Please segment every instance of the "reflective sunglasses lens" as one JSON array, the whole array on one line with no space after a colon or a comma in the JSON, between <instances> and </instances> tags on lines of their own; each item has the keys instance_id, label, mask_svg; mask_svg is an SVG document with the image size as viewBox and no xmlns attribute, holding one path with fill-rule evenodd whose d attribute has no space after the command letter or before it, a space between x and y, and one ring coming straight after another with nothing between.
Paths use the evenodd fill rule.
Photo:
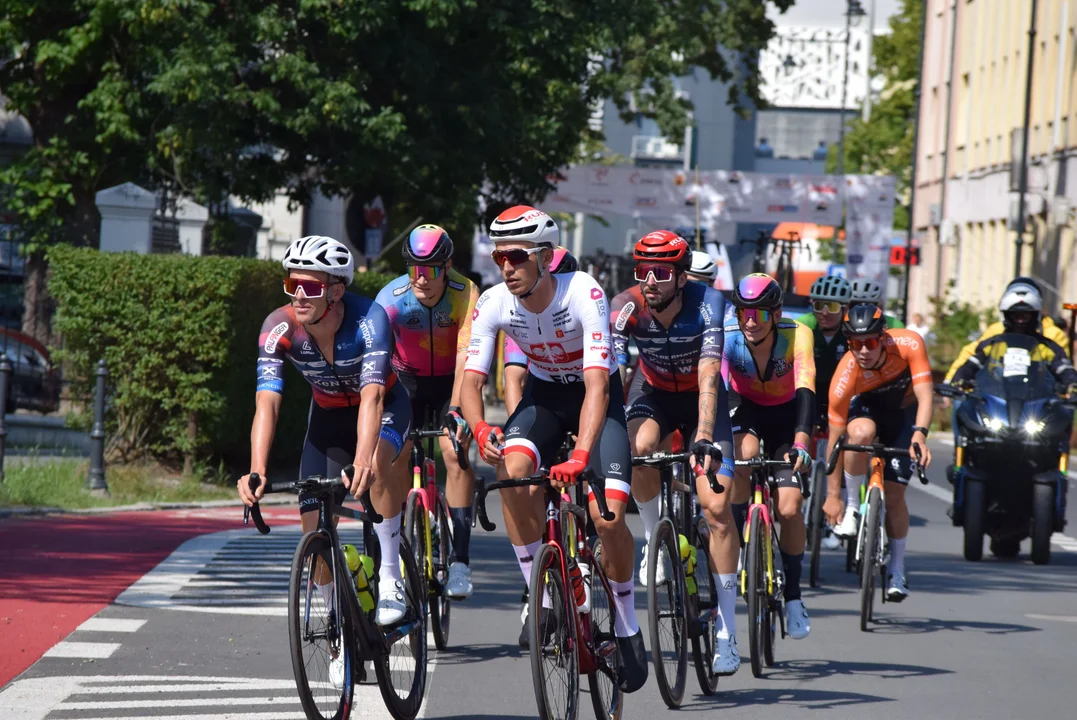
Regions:
<instances>
[{"instance_id":1,"label":"reflective sunglasses lens","mask_svg":"<svg viewBox=\"0 0 1077 720\"><path fill-rule=\"evenodd\" d=\"M302 288L304 296L309 299L315 299L323 296L325 289L325 285L316 281L306 280L301 280L289 277L284 280L284 290L287 295L294 297L298 294L298 288Z\"/></svg>"},{"instance_id":2,"label":"reflective sunglasses lens","mask_svg":"<svg viewBox=\"0 0 1077 720\"><path fill-rule=\"evenodd\" d=\"M813 306L814 310L818 312L838 313L840 311L841 307L840 303L833 301L814 301Z\"/></svg>"},{"instance_id":3,"label":"reflective sunglasses lens","mask_svg":"<svg viewBox=\"0 0 1077 720\"><path fill-rule=\"evenodd\" d=\"M442 269L440 266L429 266L416 265L407 267L410 279L415 280L421 278L425 278L432 281L440 277Z\"/></svg>"},{"instance_id":4,"label":"reflective sunglasses lens","mask_svg":"<svg viewBox=\"0 0 1077 720\"><path fill-rule=\"evenodd\" d=\"M740 321L745 322L751 318L758 325L766 324L771 316L771 311L765 309L753 308L737 308L737 314Z\"/></svg>"},{"instance_id":5,"label":"reflective sunglasses lens","mask_svg":"<svg viewBox=\"0 0 1077 720\"><path fill-rule=\"evenodd\" d=\"M850 340L850 347L854 350L866 349L870 351L876 349L880 343L879 338L875 338L859 339L855 338Z\"/></svg>"},{"instance_id":6,"label":"reflective sunglasses lens","mask_svg":"<svg viewBox=\"0 0 1077 720\"><path fill-rule=\"evenodd\" d=\"M635 277L638 282L646 282L649 275L653 276L655 282L661 283L670 281L673 277L673 268L668 265L642 265L635 268Z\"/></svg>"},{"instance_id":7,"label":"reflective sunglasses lens","mask_svg":"<svg viewBox=\"0 0 1077 720\"><path fill-rule=\"evenodd\" d=\"M515 248L510 250L494 250L491 256L499 268L507 261L514 266L526 263L530 256L530 253L524 249Z\"/></svg>"}]
</instances>

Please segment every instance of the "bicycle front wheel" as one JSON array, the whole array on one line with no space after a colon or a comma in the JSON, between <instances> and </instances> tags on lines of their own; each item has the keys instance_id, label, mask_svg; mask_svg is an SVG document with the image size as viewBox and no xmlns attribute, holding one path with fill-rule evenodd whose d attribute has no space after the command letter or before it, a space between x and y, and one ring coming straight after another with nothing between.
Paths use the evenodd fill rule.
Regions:
<instances>
[{"instance_id":1,"label":"bicycle front wheel","mask_svg":"<svg viewBox=\"0 0 1077 720\"><path fill-rule=\"evenodd\" d=\"M698 518L695 535L696 561L694 577L697 590L694 601L689 603L689 607L695 606L696 619L691 619L692 630L690 634L693 657L698 683L703 694L709 696L716 692L720 677L712 672L712 660L715 650L715 632L716 610L718 606L717 591L709 563L709 528L704 518Z\"/></svg>"},{"instance_id":2,"label":"bicycle front wheel","mask_svg":"<svg viewBox=\"0 0 1077 720\"><path fill-rule=\"evenodd\" d=\"M544 543L534 557L529 595L534 602L528 618L529 643L533 683L540 720L575 720L578 712L579 678L577 647L577 614L575 597L568 591L568 580L564 573L560 548ZM543 605L552 606L543 612Z\"/></svg>"},{"instance_id":3,"label":"bicycle front wheel","mask_svg":"<svg viewBox=\"0 0 1077 720\"><path fill-rule=\"evenodd\" d=\"M821 558L821 546L826 533L826 523L823 514L823 504L825 499L827 478L824 463L818 461L814 467L811 482L812 495L809 514L809 540L811 548L810 571L809 579L811 588L816 588L819 584L819 570Z\"/></svg>"},{"instance_id":4,"label":"bicycle front wheel","mask_svg":"<svg viewBox=\"0 0 1077 720\"><path fill-rule=\"evenodd\" d=\"M428 612L431 601L430 594L432 590L429 559L426 550L426 533L428 532L429 514L420 502L420 497L418 493L410 493L407 499L403 530L403 537L407 539L409 544L415 565L418 571L421 590L423 612Z\"/></svg>"},{"instance_id":5,"label":"bicycle front wheel","mask_svg":"<svg viewBox=\"0 0 1077 720\"><path fill-rule=\"evenodd\" d=\"M673 525L668 518L663 518L654 528L649 542L647 575L648 613L652 658L657 682L663 700L669 708L678 708L683 700L687 671L687 618L685 597L684 568L680 560L679 545ZM665 580L659 585L658 578L661 570Z\"/></svg>"},{"instance_id":6,"label":"bicycle front wheel","mask_svg":"<svg viewBox=\"0 0 1077 720\"><path fill-rule=\"evenodd\" d=\"M293 671L300 702L308 719L346 720L350 712L354 690L354 666L359 662L351 614L347 610L347 589L341 585L349 576L337 569L337 582L333 591L326 590L333 578L334 556L329 539L322 532L312 531L303 536L296 549L290 573L288 603L289 637Z\"/></svg>"},{"instance_id":7,"label":"bicycle front wheel","mask_svg":"<svg viewBox=\"0 0 1077 720\"><path fill-rule=\"evenodd\" d=\"M407 608L404 618L397 624L381 629L387 643L386 653L375 662L375 669L382 696L391 715L398 720L413 720L418 713L424 696L428 653L426 615L424 606L425 594L424 576L417 568L408 538L401 538L399 560L401 568Z\"/></svg>"},{"instance_id":8,"label":"bicycle front wheel","mask_svg":"<svg viewBox=\"0 0 1077 720\"><path fill-rule=\"evenodd\" d=\"M878 488L871 488L868 495L866 518L862 526L862 539L861 552L859 561L861 610L860 615L860 630L866 632L872 619L873 610L876 557L880 532L882 498Z\"/></svg>"},{"instance_id":9,"label":"bicycle front wheel","mask_svg":"<svg viewBox=\"0 0 1077 720\"><path fill-rule=\"evenodd\" d=\"M765 634L769 631L767 613L768 598L764 543L768 540L763 536L764 528L761 513L755 512L752 516L749 528L749 540L747 544L744 565L746 576L746 597L748 608L748 630L752 672L754 677L761 678L764 658Z\"/></svg>"}]
</instances>

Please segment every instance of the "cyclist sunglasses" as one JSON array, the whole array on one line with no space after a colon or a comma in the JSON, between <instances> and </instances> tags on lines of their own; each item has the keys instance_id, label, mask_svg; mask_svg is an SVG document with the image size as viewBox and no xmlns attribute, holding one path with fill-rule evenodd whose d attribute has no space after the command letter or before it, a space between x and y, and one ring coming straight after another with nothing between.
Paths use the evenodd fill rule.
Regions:
<instances>
[{"instance_id":1,"label":"cyclist sunglasses","mask_svg":"<svg viewBox=\"0 0 1077 720\"><path fill-rule=\"evenodd\" d=\"M743 323L752 318L757 325L761 325L766 323L772 318L774 311L760 308L737 308L736 313L739 321Z\"/></svg>"},{"instance_id":2,"label":"cyclist sunglasses","mask_svg":"<svg viewBox=\"0 0 1077 720\"><path fill-rule=\"evenodd\" d=\"M858 351L864 349L871 351L875 350L881 343L881 337L875 336L876 337L862 338L848 338L850 348L854 351Z\"/></svg>"},{"instance_id":3,"label":"cyclist sunglasses","mask_svg":"<svg viewBox=\"0 0 1077 720\"><path fill-rule=\"evenodd\" d=\"M646 282L650 275L656 283L662 283L671 281L675 275L674 269L671 265L665 264L649 264L647 265L637 265L635 269L635 279L639 282Z\"/></svg>"},{"instance_id":4,"label":"cyclist sunglasses","mask_svg":"<svg viewBox=\"0 0 1077 720\"><path fill-rule=\"evenodd\" d=\"M430 281L436 280L444 271L444 266L410 265L408 271L409 278L414 281L420 278L424 278Z\"/></svg>"},{"instance_id":5,"label":"cyclist sunglasses","mask_svg":"<svg viewBox=\"0 0 1077 720\"><path fill-rule=\"evenodd\" d=\"M284 279L283 283L284 291L288 296L296 297L299 289L301 288L306 299L316 299L324 296L327 284L312 280L298 279L289 277Z\"/></svg>"},{"instance_id":6,"label":"cyclist sunglasses","mask_svg":"<svg viewBox=\"0 0 1077 720\"><path fill-rule=\"evenodd\" d=\"M498 268L502 268L506 260L514 266L521 265L529 261L531 255L541 252L544 248L538 247L525 249L523 248L516 248L505 250L495 250L490 254Z\"/></svg>"},{"instance_id":7,"label":"cyclist sunglasses","mask_svg":"<svg viewBox=\"0 0 1077 720\"><path fill-rule=\"evenodd\" d=\"M812 305L815 312L827 312L833 314L839 313L843 307L841 303L836 301L829 301L815 300Z\"/></svg>"}]
</instances>

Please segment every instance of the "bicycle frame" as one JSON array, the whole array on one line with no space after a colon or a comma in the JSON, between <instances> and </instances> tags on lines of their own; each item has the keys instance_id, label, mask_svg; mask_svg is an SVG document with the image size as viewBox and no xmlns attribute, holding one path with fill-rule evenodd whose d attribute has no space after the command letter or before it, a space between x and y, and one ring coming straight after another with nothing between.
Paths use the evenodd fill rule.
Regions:
<instances>
[{"instance_id":1,"label":"bicycle frame","mask_svg":"<svg viewBox=\"0 0 1077 720\"><path fill-rule=\"evenodd\" d=\"M568 564L569 554L562 542L563 534L562 516L567 512L576 526L576 552L595 569L594 558L586 542L582 541L588 513L586 508L568 499L568 494L555 490L549 482L548 471L544 469L532 476L480 485L477 489L476 515L484 530L491 532L497 528L488 518L485 506L485 497L490 491L517 487L544 485L545 515L546 519L543 543L554 548L562 574L565 579L561 601L565 607L576 608L576 602L571 585ZM597 671L616 681L616 673L609 659L617 650L613 639L596 649L590 630L589 614L574 613L578 639L577 650L580 675L588 675ZM600 515L608 521L616 517L608 510L602 486L593 475L586 471L576 481L576 494L582 495L584 482L591 482ZM597 573L609 598L614 596L605 573L598 569ZM614 618L617 609L611 604L609 611Z\"/></svg>"},{"instance_id":2,"label":"bicycle frame","mask_svg":"<svg viewBox=\"0 0 1077 720\"><path fill-rule=\"evenodd\" d=\"M771 486L772 481L767 472L768 467L789 467L790 463L783 460L766 460L761 454L751 459L736 461L736 465L751 467L751 498L744 530L744 544L746 548L750 540L750 531L753 517L760 512L765 535L764 549L766 561L767 583L767 594L771 597L775 596L778 588L774 548L775 541ZM745 571L740 578L742 595L747 593L747 574Z\"/></svg>"},{"instance_id":3,"label":"bicycle frame","mask_svg":"<svg viewBox=\"0 0 1077 720\"><path fill-rule=\"evenodd\" d=\"M409 497L416 494L418 507L428 514L435 513L440 504L444 509L445 517L449 517L447 502L437 487L433 471L429 473L427 465L433 465L433 439L444 436L442 430L413 430L408 437L412 442L411 458L413 478ZM434 582L433 551L431 524L428 518L423 524L424 542L426 550L424 571L429 582ZM428 441L425 450L422 445L423 440Z\"/></svg>"}]
</instances>

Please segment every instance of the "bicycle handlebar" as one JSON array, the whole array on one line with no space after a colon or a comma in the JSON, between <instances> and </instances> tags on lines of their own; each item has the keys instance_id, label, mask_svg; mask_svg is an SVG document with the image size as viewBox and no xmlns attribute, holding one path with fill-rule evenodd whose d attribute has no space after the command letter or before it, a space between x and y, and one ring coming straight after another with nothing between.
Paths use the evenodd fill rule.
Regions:
<instances>
[{"instance_id":1,"label":"bicycle handlebar","mask_svg":"<svg viewBox=\"0 0 1077 720\"><path fill-rule=\"evenodd\" d=\"M409 438L413 440L420 440L428 438L439 438L447 436L450 440L460 468L465 471L471 467L467 453L462 444L458 442L452 428L450 428L448 422L445 422L440 430L422 430L416 429L409 433Z\"/></svg>"},{"instance_id":2,"label":"bicycle handlebar","mask_svg":"<svg viewBox=\"0 0 1077 720\"><path fill-rule=\"evenodd\" d=\"M267 484L262 496L272 493L309 491L316 492L322 491L327 492L343 486L341 478L327 478L317 475L313 475L286 485L274 486ZM252 517L259 533L265 535L270 533L271 529L262 517L258 502L251 506L244 506L244 526ZM360 499L364 509L363 513L373 524L380 524L384 518L374 509L369 488L363 494ZM261 483L261 476L257 473L251 473L249 479L249 486L252 493L256 492ZM354 465L348 465L341 471L349 476L349 480L354 480Z\"/></svg>"},{"instance_id":3,"label":"bicycle handlebar","mask_svg":"<svg viewBox=\"0 0 1077 720\"><path fill-rule=\"evenodd\" d=\"M828 475L834 472L838 456L841 451L862 452L882 458L904 457L908 455L908 448L888 447L878 442L868 445L851 444L846 442L846 436L843 435L833 449L828 459L827 470ZM916 457L914 464L915 469L921 484L929 484L926 476L922 462L922 453L918 444L913 446Z\"/></svg>"},{"instance_id":4,"label":"bicycle handlebar","mask_svg":"<svg viewBox=\"0 0 1077 720\"><path fill-rule=\"evenodd\" d=\"M542 468L536 473L527 477L496 481L489 484L479 481L475 489L475 516L485 531L489 532L496 530L496 524L489 520L486 508L486 496L493 490L543 485L550 483L547 468ZM593 495L599 510L600 517L607 521L615 520L615 515L609 511L604 492L603 481L588 469L583 471L577 479L577 482L588 482L592 485Z\"/></svg>"},{"instance_id":5,"label":"bicycle handlebar","mask_svg":"<svg viewBox=\"0 0 1077 720\"><path fill-rule=\"evenodd\" d=\"M701 443L693 446L690 451L678 453L670 453L663 451L658 451L649 455L632 457L632 466L644 466L656 468L661 468L680 463L687 463L693 454L705 452L712 460L712 469L704 474L701 469L701 465L697 464L693 467L697 477L705 474L712 492L719 494L723 493L725 488L718 479L715 466L721 464L723 457L721 449L710 443L705 444Z\"/></svg>"}]
</instances>

